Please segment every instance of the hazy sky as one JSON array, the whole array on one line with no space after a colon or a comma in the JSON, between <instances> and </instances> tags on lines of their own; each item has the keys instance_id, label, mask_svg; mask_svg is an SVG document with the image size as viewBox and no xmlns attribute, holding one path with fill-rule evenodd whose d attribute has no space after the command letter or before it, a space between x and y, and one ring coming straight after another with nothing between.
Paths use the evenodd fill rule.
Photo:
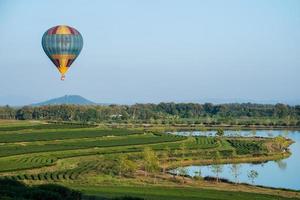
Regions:
<instances>
[{"instance_id":1,"label":"hazy sky","mask_svg":"<svg viewBox=\"0 0 300 200\"><path fill-rule=\"evenodd\" d=\"M92 0L18 0L0 0L0 104L25 104L69 94L78 94L96 102L124 103L169 101L184 102L190 101L194 102L213 101L217 102L240 101L300 103L300 0L147 0L112 0L108 1ZM41 48L41 37L48 28L61 24L67 24L79 30L84 38L83 50L67 74L64 82L60 80L60 75Z\"/></svg>"}]
</instances>

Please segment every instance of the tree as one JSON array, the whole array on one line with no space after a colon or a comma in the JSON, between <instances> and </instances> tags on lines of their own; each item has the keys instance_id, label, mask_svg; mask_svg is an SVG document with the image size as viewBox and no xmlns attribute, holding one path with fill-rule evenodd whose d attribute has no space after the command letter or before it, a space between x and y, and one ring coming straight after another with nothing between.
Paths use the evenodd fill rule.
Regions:
<instances>
[{"instance_id":1,"label":"tree","mask_svg":"<svg viewBox=\"0 0 300 200\"><path fill-rule=\"evenodd\" d=\"M219 182L219 174L222 173L223 169L223 166L219 164L213 164L211 167L212 172L214 173L216 177L216 181Z\"/></svg>"},{"instance_id":2,"label":"tree","mask_svg":"<svg viewBox=\"0 0 300 200\"><path fill-rule=\"evenodd\" d=\"M282 118L288 115L289 109L289 107L287 105L283 104L276 104L275 107L275 115L281 118Z\"/></svg>"},{"instance_id":3,"label":"tree","mask_svg":"<svg viewBox=\"0 0 300 200\"><path fill-rule=\"evenodd\" d=\"M169 147L167 146L166 146L161 154L161 157L160 157L162 165L163 171L164 175L165 174L166 168L168 164L170 155L170 151L171 152Z\"/></svg>"},{"instance_id":4,"label":"tree","mask_svg":"<svg viewBox=\"0 0 300 200\"><path fill-rule=\"evenodd\" d=\"M236 185L239 181L239 176L241 173L240 168L241 170L241 165L237 164L232 164L230 170L231 168L231 172L234 178Z\"/></svg>"},{"instance_id":5,"label":"tree","mask_svg":"<svg viewBox=\"0 0 300 200\"><path fill-rule=\"evenodd\" d=\"M251 170L249 171L247 177L248 175L248 179L250 179L252 184L254 184L255 179L257 178L259 174L258 173L256 170Z\"/></svg>"},{"instance_id":6,"label":"tree","mask_svg":"<svg viewBox=\"0 0 300 200\"><path fill-rule=\"evenodd\" d=\"M137 168L137 164L133 161L128 159L126 160L125 160L123 173L126 177L127 176L133 177L135 172Z\"/></svg>"},{"instance_id":7,"label":"tree","mask_svg":"<svg viewBox=\"0 0 300 200\"><path fill-rule=\"evenodd\" d=\"M21 108L15 108L7 106L0 107L0 118L3 119L15 119L14 118L23 120L28 119L44 120L89 121L94 121L101 122L105 121L116 122L127 122L132 120L136 123L141 123L142 121L146 123L153 122L175 123L179 122L191 124L198 123L210 124L221 123L244 125L256 125L263 124L267 125L282 124L289 125L298 123L300 125L300 105L292 106L281 104L274 105L258 104L253 104L249 103L243 104L230 104L216 105L209 103L204 104L184 103L161 103L157 104L137 104L129 106L119 105L112 105L108 106L94 105L83 106L77 105L62 105L40 106L28 106Z\"/></svg>"},{"instance_id":8,"label":"tree","mask_svg":"<svg viewBox=\"0 0 300 200\"><path fill-rule=\"evenodd\" d=\"M118 161L118 165L119 163L118 168L119 175L120 177L123 176L128 176L132 177L134 174L137 168L137 164L134 162L128 159L129 158L125 155L121 155L120 157L119 155Z\"/></svg>"},{"instance_id":9,"label":"tree","mask_svg":"<svg viewBox=\"0 0 300 200\"><path fill-rule=\"evenodd\" d=\"M182 161L184 159L186 152L186 147L185 143L183 143L179 146L181 153L182 157Z\"/></svg>"},{"instance_id":10,"label":"tree","mask_svg":"<svg viewBox=\"0 0 300 200\"><path fill-rule=\"evenodd\" d=\"M185 176L189 175L188 174L188 172L187 168L183 167L180 167L177 169L180 176L182 176L183 182L184 184L185 180Z\"/></svg>"},{"instance_id":11,"label":"tree","mask_svg":"<svg viewBox=\"0 0 300 200\"><path fill-rule=\"evenodd\" d=\"M212 162L216 163L212 165L211 168L212 172L215 174L217 182L219 182L219 174L222 173L223 169L223 166L219 164L215 164L219 162L220 162L221 155L220 154L218 150L216 153L217 154L215 154L213 159L214 161Z\"/></svg>"},{"instance_id":12,"label":"tree","mask_svg":"<svg viewBox=\"0 0 300 200\"><path fill-rule=\"evenodd\" d=\"M28 120L32 119L33 108L28 106L26 106L21 109L17 110L16 115L16 119L24 120Z\"/></svg>"},{"instance_id":13,"label":"tree","mask_svg":"<svg viewBox=\"0 0 300 200\"><path fill-rule=\"evenodd\" d=\"M201 168L199 167L198 166L198 171L194 171L194 178L196 179L200 179L202 176Z\"/></svg>"},{"instance_id":14,"label":"tree","mask_svg":"<svg viewBox=\"0 0 300 200\"><path fill-rule=\"evenodd\" d=\"M143 152L144 168L145 172L145 176L149 175L146 173L154 173L159 171L159 160L156 154L150 147L146 147Z\"/></svg>"},{"instance_id":15,"label":"tree","mask_svg":"<svg viewBox=\"0 0 300 200\"><path fill-rule=\"evenodd\" d=\"M280 150L284 150L284 149L288 144L288 140L287 140L282 136L278 136L274 138L275 143L278 149Z\"/></svg>"},{"instance_id":16,"label":"tree","mask_svg":"<svg viewBox=\"0 0 300 200\"><path fill-rule=\"evenodd\" d=\"M224 136L224 130L221 128L220 127L217 131L216 135L220 137Z\"/></svg>"}]
</instances>

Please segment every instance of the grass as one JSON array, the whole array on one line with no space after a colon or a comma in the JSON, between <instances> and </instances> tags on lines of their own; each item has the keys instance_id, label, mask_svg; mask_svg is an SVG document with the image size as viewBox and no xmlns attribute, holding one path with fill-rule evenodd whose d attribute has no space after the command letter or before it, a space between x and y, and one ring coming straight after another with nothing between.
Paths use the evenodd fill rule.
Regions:
<instances>
[{"instance_id":1,"label":"grass","mask_svg":"<svg viewBox=\"0 0 300 200\"><path fill-rule=\"evenodd\" d=\"M297 198L287 198L270 195L251 193L243 192L221 191L207 189L203 189L187 187L179 187L145 186L117 186L78 186L72 188L82 191L88 195L98 196L99 200L102 197L108 198L117 197L128 196L144 198L146 200L276 200L292 200Z\"/></svg>"}]
</instances>

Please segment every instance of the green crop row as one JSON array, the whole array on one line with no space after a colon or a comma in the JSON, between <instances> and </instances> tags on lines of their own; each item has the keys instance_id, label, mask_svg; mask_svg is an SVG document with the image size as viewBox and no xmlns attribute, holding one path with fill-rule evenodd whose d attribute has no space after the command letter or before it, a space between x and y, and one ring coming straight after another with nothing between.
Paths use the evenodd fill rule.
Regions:
<instances>
[{"instance_id":1,"label":"green crop row","mask_svg":"<svg viewBox=\"0 0 300 200\"><path fill-rule=\"evenodd\" d=\"M95 125L71 123L48 123L50 124L45 124L27 125L13 125L0 127L0 131L16 131L29 129L32 130L50 129L71 129L82 128L86 128L95 127Z\"/></svg>"},{"instance_id":2,"label":"green crop row","mask_svg":"<svg viewBox=\"0 0 300 200\"><path fill-rule=\"evenodd\" d=\"M67 142L63 141L56 143L52 143L41 145L31 144L25 145L20 145L0 146L0 157L7 156L24 154L41 152L60 151L67 150L84 149L96 147L109 147L118 146L135 145L148 144L168 142L176 141L184 139L183 137L173 136L164 134L159 136L158 135L146 134L148 135L128 136L115 138L103 139L87 140Z\"/></svg>"},{"instance_id":3,"label":"green crop row","mask_svg":"<svg viewBox=\"0 0 300 200\"><path fill-rule=\"evenodd\" d=\"M236 140L227 140L231 145L233 147L236 149L237 154L243 155L244 154L253 154L258 153L263 151L263 146L261 141L252 141L240 140L234 139Z\"/></svg>"},{"instance_id":4,"label":"green crop row","mask_svg":"<svg viewBox=\"0 0 300 200\"><path fill-rule=\"evenodd\" d=\"M217 147L218 145L218 143L216 139L212 137L196 137L196 144L202 148L210 148Z\"/></svg>"},{"instance_id":5,"label":"green crop row","mask_svg":"<svg viewBox=\"0 0 300 200\"><path fill-rule=\"evenodd\" d=\"M59 140L68 139L89 138L107 136L125 136L129 135L138 134L142 131L123 129L81 129L79 130L69 130L55 131L41 132L19 133L9 133L1 134L0 141L0 143L24 142L43 141Z\"/></svg>"},{"instance_id":6,"label":"green crop row","mask_svg":"<svg viewBox=\"0 0 300 200\"><path fill-rule=\"evenodd\" d=\"M41 156L27 156L25 157L18 158L12 159L0 159L0 172L11 171L13 171L23 169L30 169L45 166L53 165L57 159L58 158L53 157Z\"/></svg>"},{"instance_id":7,"label":"green crop row","mask_svg":"<svg viewBox=\"0 0 300 200\"><path fill-rule=\"evenodd\" d=\"M65 170L61 171L47 172L36 174L21 174L13 176L7 176L3 178L7 178L17 180L22 180L41 181L56 181L71 180L75 180L79 178L80 176L89 172L96 169L101 163L98 161L89 161L91 162L86 162L81 164L77 167L73 169Z\"/></svg>"}]
</instances>

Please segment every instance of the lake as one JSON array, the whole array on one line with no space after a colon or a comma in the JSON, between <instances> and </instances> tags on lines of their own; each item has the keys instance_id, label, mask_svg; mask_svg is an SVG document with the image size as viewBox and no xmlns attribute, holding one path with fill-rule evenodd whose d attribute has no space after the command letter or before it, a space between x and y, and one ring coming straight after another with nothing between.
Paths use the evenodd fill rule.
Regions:
<instances>
[{"instance_id":1,"label":"lake","mask_svg":"<svg viewBox=\"0 0 300 200\"><path fill-rule=\"evenodd\" d=\"M254 184L272 187L300 190L300 131L293 131L271 130L260 130L256 131L239 131L238 134L242 136L249 137L254 135L264 137L274 137L280 135L290 138L296 142L290 146L290 150L292 154L290 157L279 161L269 161L265 163L258 164L246 163L240 164L240 169L239 182L247 183L251 183L247 175L250 170L256 170L259 175L255 180ZM188 166L186 168L190 176L194 176L196 172L201 171L201 177L210 176L215 176L211 169L211 166ZM225 178L231 181L235 181L231 171L231 164L222 164L223 170L219 177ZM195 136L204 135L214 135L216 131L209 131L203 132L195 131L193 132L176 132L171 134L184 135L191 135ZM225 131L225 135L230 136L238 135L236 131Z\"/></svg>"}]
</instances>

